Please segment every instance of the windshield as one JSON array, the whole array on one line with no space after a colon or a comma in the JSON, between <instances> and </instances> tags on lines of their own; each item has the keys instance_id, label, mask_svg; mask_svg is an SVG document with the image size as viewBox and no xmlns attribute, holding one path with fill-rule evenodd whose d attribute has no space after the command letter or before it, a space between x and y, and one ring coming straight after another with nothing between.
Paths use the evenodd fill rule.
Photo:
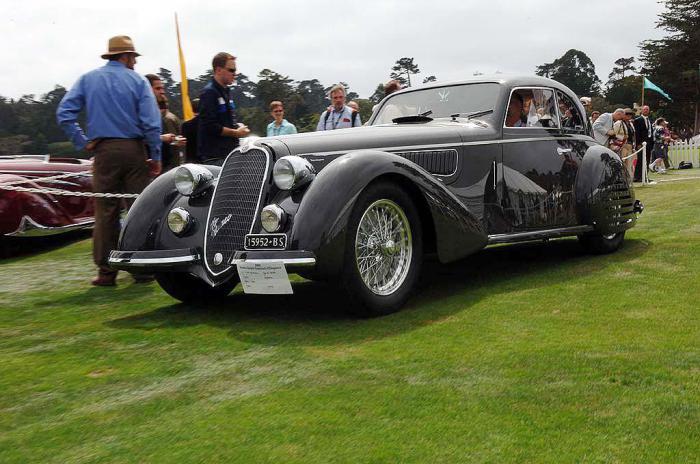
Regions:
<instances>
[{"instance_id":1,"label":"windshield","mask_svg":"<svg viewBox=\"0 0 700 464\"><path fill-rule=\"evenodd\" d=\"M418 115L427 111L432 111L430 117L434 119L439 118L447 118L456 113L469 113L495 108L500 89L500 85L496 83L477 83L425 89L395 95L389 98L382 106L372 124L373 125L392 123L395 118Z\"/></svg>"}]
</instances>

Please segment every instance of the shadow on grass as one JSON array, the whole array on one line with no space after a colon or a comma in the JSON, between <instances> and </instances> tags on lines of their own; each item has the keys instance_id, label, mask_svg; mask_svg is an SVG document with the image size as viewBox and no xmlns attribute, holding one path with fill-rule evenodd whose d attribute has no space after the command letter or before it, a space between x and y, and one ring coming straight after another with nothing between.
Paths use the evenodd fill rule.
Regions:
<instances>
[{"instance_id":1,"label":"shadow on grass","mask_svg":"<svg viewBox=\"0 0 700 464\"><path fill-rule=\"evenodd\" d=\"M0 237L0 258L9 262L49 252L56 249L60 248L85 239L91 236L91 230L80 230L62 234L39 237L26 237L22 238L16 237Z\"/></svg>"},{"instance_id":2,"label":"shadow on grass","mask_svg":"<svg viewBox=\"0 0 700 464\"><path fill-rule=\"evenodd\" d=\"M426 261L421 281L414 296L400 312L384 317L372 319L360 319L350 315L349 303L340 290L328 284L306 281L293 284L295 295L246 295L239 290L227 298L225 303L216 306L198 307L180 303L106 322L111 328L148 330L206 325L227 329L232 337L248 343L268 345L329 345L389 337L428 325L458 312L466 311L484 297L506 291L552 285L565 281L572 281L588 273L600 269L604 263L619 263L634 259L647 251L649 244L642 240L628 240L619 252L604 256L593 256L582 253L576 240L558 240L545 244L540 242L489 248L456 263L442 265L433 258Z\"/></svg>"}]
</instances>

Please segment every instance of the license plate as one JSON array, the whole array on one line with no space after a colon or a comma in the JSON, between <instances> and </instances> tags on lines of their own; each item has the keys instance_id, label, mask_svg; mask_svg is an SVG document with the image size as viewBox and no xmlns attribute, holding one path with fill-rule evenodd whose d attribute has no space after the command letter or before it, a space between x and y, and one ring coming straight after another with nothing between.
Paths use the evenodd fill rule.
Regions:
<instances>
[{"instance_id":1,"label":"license plate","mask_svg":"<svg viewBox=\"0 0 700 464\"><path fill-rule=\"evenodd\" d=\"M284 234L246 234L244 242L244 248L247 250L282 250L286 249L287 236Z\"/></svg>"}]
</instances>

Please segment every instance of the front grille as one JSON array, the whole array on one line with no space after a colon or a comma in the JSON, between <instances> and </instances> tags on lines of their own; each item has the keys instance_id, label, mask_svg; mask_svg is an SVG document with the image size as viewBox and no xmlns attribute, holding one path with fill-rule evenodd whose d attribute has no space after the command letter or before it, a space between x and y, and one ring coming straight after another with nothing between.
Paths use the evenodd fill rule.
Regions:
<instances>
[{"instance_id":1,"label":"front grille","mask_svg":"<svg viewBox=\"0 0 700 464\"><path fill-rule=\"evenodd\" d=\"M412 151L395 153L417 164L432 174L437 175L449 176L455 173L457 168L457 151L453 149L446 150Z\"/></svg>"},{"instance_id":2,"label":"front grille","mask_svg":"<svg viewBox=\"0 0 700 464\"><path fill-rule=\"evenodd\" d=\"M229 262L236 250L243 250L244 236L250 232L258 213L259 204L265 193L269 171L270 155L261 149L255 148L242 153L237 150L228 157L223 166L213 197L208 218L204 249L205 263L210 272L216 276L230 268ZM215 259L218 253L222 256L220 261Z\"/></svg>"}]
</instances>

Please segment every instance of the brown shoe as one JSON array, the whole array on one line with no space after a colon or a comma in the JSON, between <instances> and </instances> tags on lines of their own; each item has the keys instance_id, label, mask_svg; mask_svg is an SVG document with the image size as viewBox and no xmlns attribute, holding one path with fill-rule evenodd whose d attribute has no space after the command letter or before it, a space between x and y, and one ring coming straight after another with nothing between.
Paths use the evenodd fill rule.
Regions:
<instances>
[{"instance_id":1,"label":"brown shoe","mask_svg":"<svg viewBox=\"0 0 700 464\"><path fill-rule=\"evenodd\" d=\"M98 276L91 281L91 284L95 286L116 286L116 274L107 274L99 273Z\"/></svg>"}]
</instances>

